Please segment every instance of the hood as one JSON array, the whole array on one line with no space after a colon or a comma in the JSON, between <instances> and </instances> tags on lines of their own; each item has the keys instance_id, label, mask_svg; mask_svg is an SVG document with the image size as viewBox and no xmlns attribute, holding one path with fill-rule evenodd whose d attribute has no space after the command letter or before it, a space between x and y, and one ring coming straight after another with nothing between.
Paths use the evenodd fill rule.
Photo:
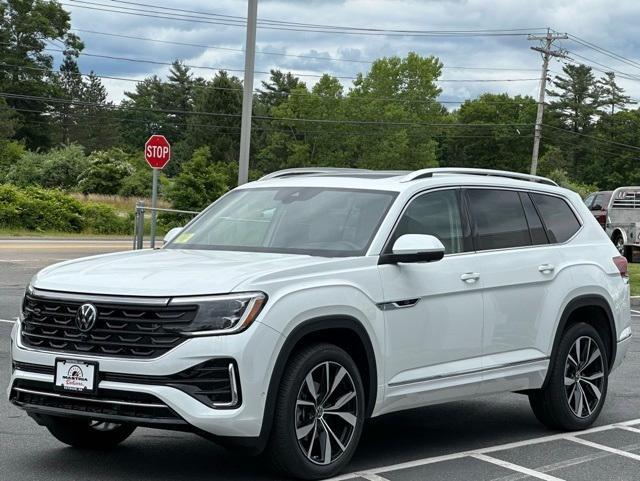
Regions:
<instances>
[{"instance_id":1,"label":"hood","mask_svg":"<svg viewBox=\"0 0 640 481\"><path fill-rule=\"evenodd\" d=\"M53 265L40 271L32 282L33 286L40 289L68 292L115 295L144 296L172 296L228 293L245 280L277 271L327 262L326 258L302 255L267 253L221 251L162 249L124 252L84 258Z\"/></svg>"}]
</instances>

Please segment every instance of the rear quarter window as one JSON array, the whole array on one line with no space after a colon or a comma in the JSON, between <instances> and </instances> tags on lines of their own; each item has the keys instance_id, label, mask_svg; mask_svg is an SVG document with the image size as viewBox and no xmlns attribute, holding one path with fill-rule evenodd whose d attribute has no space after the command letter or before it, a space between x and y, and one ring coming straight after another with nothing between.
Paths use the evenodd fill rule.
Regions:
<instances>
[{"instance_id":1,"label":"rear quarter window","mask_svg":"<svg viewBox=\"0 0 640 481\"><path fill-rule=\"evenodd\" d=\"M573 211L564 199L550 195L540 194L530 194L541 216L545 226L548 238L551 243L563 243L572 237L580 229L580 224Z\"/></svg>"}]
</instances>

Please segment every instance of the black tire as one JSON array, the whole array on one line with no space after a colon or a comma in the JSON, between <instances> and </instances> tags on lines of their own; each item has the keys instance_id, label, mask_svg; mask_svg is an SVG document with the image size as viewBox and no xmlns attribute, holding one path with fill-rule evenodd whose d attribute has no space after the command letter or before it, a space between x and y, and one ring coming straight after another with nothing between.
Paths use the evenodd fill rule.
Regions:
<instances>
[{"instance_id":1,"label":"black tire","mask_svg":"<svg viewBox=\"0 0 640 481\"><path fill-rule=\"evenodd\" d=\"M533 411L538 420L551 429L572 431L585 429L592 425L599 415L605 402L608 384L608 362L607 351L600 335L590 324L578 323L569 327L564 333L557 349L555 356L551 361L549 376L544 387L529 394L529 401ZM580 356L576 355L576 343L577 343ZM598 346L599 358L596 351L594 346ZM582 347L587 343L589 348ZM578 356L578 361L573 360Z\"/></svg>"},{"instance_id":2,"label":"black tire","mask_svg":"<svg viewBox=\"0 0 640 481\"><path fill-rule=\"evenodd\" d=\"M625 256L625 248L623 236L618 232L613 236L612 241L613 243L617 249L619 251L620 255Z\"/></svg>"},{"instance_id":3,"label":"black tire","mask_svg":"<svg viewBox=\"0 0 640 481\"><path fill-rule=\"evenodd\" d=\"M129 437L134 431L136 427L132 425L122 424L107 423L99 421L49 416L44 420L44 425L55 438L63 443L76 448L102 450L109 449L114 447Z\"/></svg>"},{"instance_id":4,"label":"black tire","mask_svg":"<svg viewBox=\"0 0 640 481\"><path fill-rule=\"evenodd\" d=\"M357 366L347 352L332 344L320 343L303 348L289 360L281 380L270 439L265 454L267 460L276 470L290 477L312 480L327 478L336 475L348 464L357 447L363 427L365 407L363 384ZM327 414L338 409L343 412L349 411L349 423L341 416ZM350 395L351 388L355 394L345 405L339 403ZM341 446L335 443L336 437L330 437L330 431L343 441ZM314 386L312 394L307 381L310 375ZM323 384L336 386L334 391ZM315 425L312 431L306 431L311 424ZM298 440L298 435L302 432L308 432ZM336 385L335 381L341 374L341 380ZM323 378L321 369L327 369ZM325 384L322 379L330 379ZM330 444L326 447L327 437ZM315 379L320 380L316 386ZM323 464L329 458L328 464Z\"/></svg>"}]
</instances>

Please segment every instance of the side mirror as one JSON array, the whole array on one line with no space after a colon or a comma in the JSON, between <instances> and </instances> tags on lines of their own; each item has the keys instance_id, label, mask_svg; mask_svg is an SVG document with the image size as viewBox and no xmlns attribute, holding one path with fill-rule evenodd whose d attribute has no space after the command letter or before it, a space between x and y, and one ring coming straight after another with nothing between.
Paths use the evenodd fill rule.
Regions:
<instances>
[{"instance_id":1,"label":"side mirror","mask_svg":"<svg viewBox=\"0 0 640 481\"><path fill-rule=\"evenodd\" d=\"M416 263L414 262L431 262L441 260L445 252L445 247L435 236L418 234L406 234L399 237L395 242L392 249L392 253L381 254L378 264Z\"/></svg>"},{"instance_id":2,"label":"side mirror","mask_svg":"<svg viewBox=\"0 0 640 481\"><path fill-rule=\"evenodd\" d=\"M167 244L175 238L181 232L183 228L181 227L177 227L170 229L165 235L163 239L163 245Z\"/></svg>"},{"instance_id":3,"label":"side mirror","mask_svg":"<svg viewBox=\"0 0 640 481\"><path fill-rule=\"evenodd\" d=\"M590 210L594 211L595 210L601 210L603 209L601 205L599 204L595 204L593 205L592 205Z\"/></svg>"}]
</instances>

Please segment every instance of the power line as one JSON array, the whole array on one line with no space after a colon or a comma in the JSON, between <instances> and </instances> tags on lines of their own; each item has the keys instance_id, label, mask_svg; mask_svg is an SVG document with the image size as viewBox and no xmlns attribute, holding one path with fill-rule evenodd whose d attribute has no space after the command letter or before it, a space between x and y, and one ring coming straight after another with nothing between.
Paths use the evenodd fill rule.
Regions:
<instances>
[{"instance_id":1,"label":"power line","mask_svg":"<svg viewBox=\"0 0 640 481\"><path fill-rule=\"evenodd\" d=\"M263 21L259 23L259 28L286 31L294 31L314 33L324 33L348 35L387 36L449 37L483 37L506 36L524 36L541 28L526 29L462 30L408 30L386 29L372 29L354 28L342 29L336 26L329 26L321 28L304 28L284 23L278 25L266 23ZM70 0L74 3L60 3L64 6L100 11L152 18L157 18L190 22L238 27L245 27L247 21L241 21L230 19L206 19L200 15L196 16L185 14L171 14L164 11L150 10L150 8L165 9L169 7L160 7L156 5L140 4L141 5L150 5L142 9L138 8L114 6L109 4L79 0Z\"/></svg>"},{"instance_id":2,"label":"power line","mask_svg":"<svg viewBox=\"0 0 640 481\"><path fill-rule=\"evenodd\" d=\"M111 33L83 29L71 28L72 31L132 40L146 41L156 43L210 49L244 53L244 49L183 42L156 39L145 37ZM290 54L257 50L256 54L317 60L327 61L344 62L367 64L373 64L376 60L369 59L356 59L306 55ZM459 70L473 70L496 71L538 71L538 69L529 68L507 67L486 67L464 66L443 66L442 69Z\"/></svg>"},{"instance_id":3,"label":"power line","mask_svg":"<svg viewBox=\"0 0 640 481\"><path fill-rule=\"evenodd\" d=\"M458 105L470 101L479 100L471 98L455 100L421 99L406 99L390 97L364 96L355 96L341 97L341 100L350 101L367 101L371 102L375 101L392 102L411 104L447 104ZM119 77L99 74L92 72L88 74L80 72L64 72L64 75L69 75L73 77L93 77L105 79L131 82L136 84L145 82L148 79L136 79L128 77ZM56 75L61 73L60 71L52 68L44 68L27 66L0 62L0 66L13 69L37 71ZM312 92L270 92L270 94L280 95L284 97L288 97L317 98ZM241 92L242 88L211 86L213 85L192 85L193 90L204 89L226 91ZM489 101L483 100L483 103L494 105L514 105L515 101ZM254 93L261 93L261 89L254 89Z\"/></svg>"},{"instance_id":4,"label":"power line","mask_svg":"<svg viewBox=\"0 0 640 481\"><path fill-rule=\"evenodd\" d=\"M143 63L155 65L172 66L173 62L165 62L146 59L141 59L126 57L98 54L86 52L79 52L78 55L83 56L101 58L112 60L120 60L135 63ZM538 81L538 78L501 78L497 79L435 79L434 82L449 82L456 83L479 82L483 83L488 82L508 82L531 81ZM216 71L243 72L243 69L238 69L222 67L206 66L187 64L181 64L184 66L193 69L200 69ZM321 78L328 74L308 74L296 72L292 72L297 76L302 77L308 77ZM330 75L331 77L339 79L354 80L358 78L353 76L342 76ZM65 49L45 48L42 50L64 53ZM270 75L270 71L257 71L256 69L255 73ZM0 42L0 44L7 45L9 42Z\"/></svg>"},{"instance_id":5,"label":"power line","mask_svg":"<svg viewBox=\"0 0 640 481\"><path fill-rule=\"evenodd\" d=\"M253 120L270 120L282 122L302 122L326 124L332 124L380 126L417 126L440 127L446 128L453 127L465 127L472 128L487 127L491 128L500 127L520 127L531 126L534 124L526 123L485 123L459 124L447 122L437 123L432 123L405 121L366 120L297 118L277 117L261 115L254 115ZM175 114L183 114L209 116L230 117L240 118L241 114L206 112L191 111L176 109L158 109L134 107L119 107L112 104L104 104L97 102L84 101L54 97L48 97L0 92L0 97L24 100L42 101L45 102L73 104L87 106L93 106L125 111L142 111Z\"/></svg>"},{"instance_id":6,"label":"power line","mask_svg":"<svg viewBox=\"0 0 640 481\"><path fill-rule=\"evenodd\" d=\"M636 151L640 151L640 147L624 143L603 139L599 137L593 135L585 134L562 128L546 124L543 124L543 128L544 127L550 128L557 131L561 131L570 134L575 135L605 143L617 146L622 147Z\"/></svg>"},{"instance_id":7,"label":"power line","mask_svg":"<svg viewBox=\"0 0 640 481\"><path fill-rule=\"evenodd\" d=\"M610 57L618 61L634 67L640 69L640 63L636 61L623 56L604 48L597 45L572 34L569 35L571 40L581 45L592 49L602 54Z\"/></svg>"},{"instance_id":8,"label":"power line","mask_svg":"<svg viewBox=\"0 0 640 481\"><path fill-rule=\"evenodd\" d=\"M384 29L367 27L367 28L360 27L319 24L314 24L276 20L263 18L258 20L259 23L266 23L280 25L286 25L301 26L328 29L349 30L374 31L385 31L406 32L407 30L391 29ZM188 13L194 13L200 15L230 19L246 23L246 17L211 12L188 10L130 1L118 0L110 0L114 3L119 3L123 4L157 8L173 11ZM514 29L476 29L470 31L477 32L493 32L516 31L520 31L541 30L543 28L516 28ZM413 32L425 32L423 31L408 30Z\"/></svg>"},{"instance_id":9,"label":"power line","mask_svg":"<svg viewBox=\"0 0 640 481\"><path fill-rule=\"evenodd\" d=\"M593 69L603 73L612 72L618 74L622 78L629 80L640 80L640 75L626 73L609 66L588 58L569 50L566 50L567 53L579 58L587 62L603 67L608 70L603 70L592 66ZM568 57L576 63L582 63L576 61L570 57Z\"/></svg>"},{"instance_id":10,"label":"power line","mask_svg":"<svg viewBox=\"0 0 640 481\"><path fill-rule=\"evenodd\" d=\"M368 136L379 136L380 132L362 131L330 130L316 130L282 129L263 127L255 127L254 130L265 132L276 132L293 134L298 135L305 134L339 135ZM213 124L201 124L189 122L181 122L169 121L158 131L179 126L197 127L214 130L231 130L227 133L240 133L239 127ZM446 134L448 139L471 138L486 139L495 139L495 135L474 135ZM135 123L147 125L157 123L152 121L147 121L139 119L128 119L116 118L115 121L126 123ZM43 113L53 113L49 111L31 109L13 108L1 108L0 111L5 110L14 110L22 112ZM104 121L92 119L82 119L82 125L100 126L104 125ZM524 138L533 136L531 134L524 134L516 132L508 132L507 136L520 137ZM51 126L51 122L34 120L27 118L25 122ZM57 118L53 119L60 121L63 119ZM71 113L70 117L77 113ZM501 136L506 135L502 131ZM434 133L435 136L441 133Z\"/></svg>"}]
</instances>

